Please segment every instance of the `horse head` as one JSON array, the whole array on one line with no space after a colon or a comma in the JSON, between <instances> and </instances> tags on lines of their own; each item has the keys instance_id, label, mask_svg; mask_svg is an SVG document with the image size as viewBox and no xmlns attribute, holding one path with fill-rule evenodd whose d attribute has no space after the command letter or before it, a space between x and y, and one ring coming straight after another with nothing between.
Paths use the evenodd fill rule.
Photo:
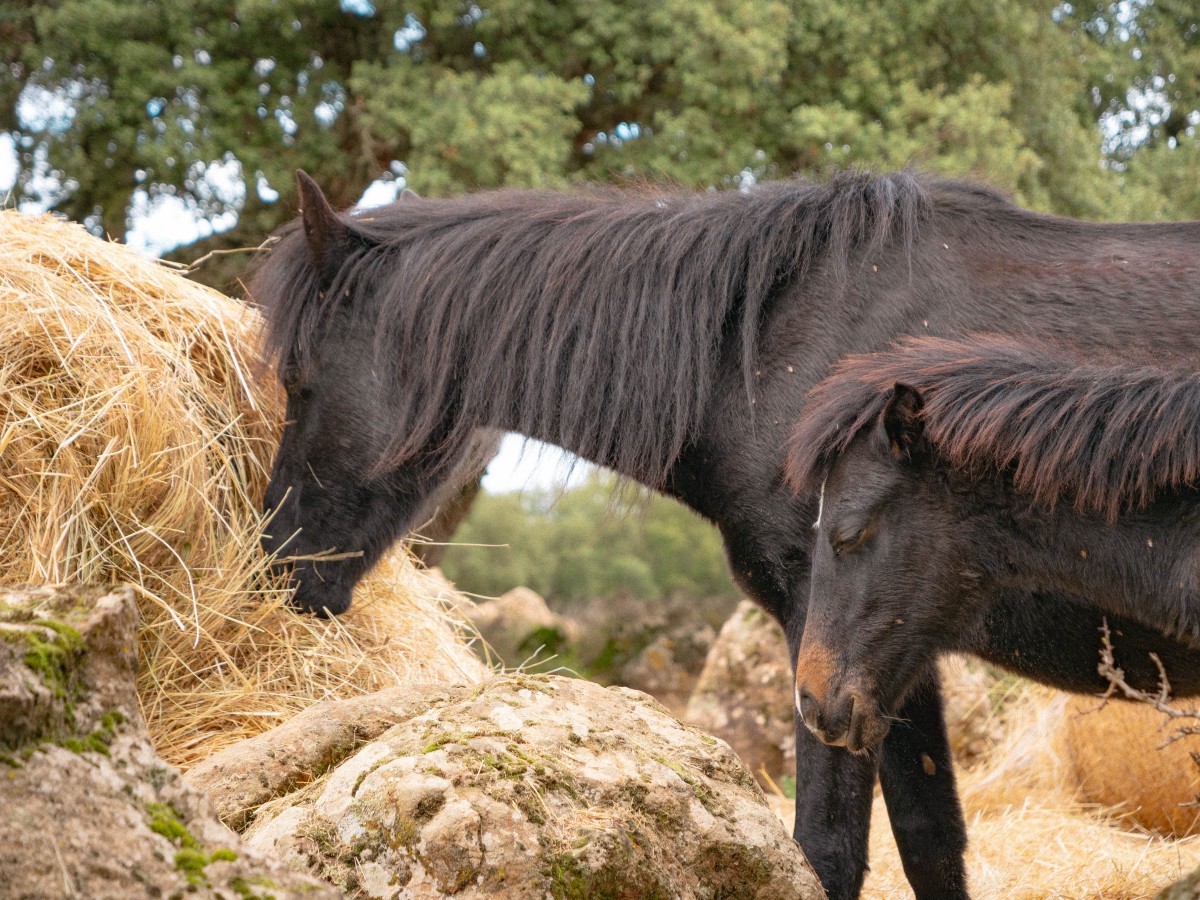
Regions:
<instances>
[{"instance_id":1,"label":"horse head","mask_svg":"<svg viewBox=\"0 0 1200 900\"><path fill-rule=\"evenodd\" d=\"M374 369L376 318L372 311L376 290L368 268L357 264L373 250L373 242L352 218L336 213L312 178L296 173L302 204L300 228L286 225L279 242L254 280L251 293L265 308L268 321L267 343L278 363L279 376L286 393L286 420L263 505L270 518L263 540L264 550L289 572L296 589L292 602L297 608L323 616L340 613L349 607L354 584L385 549L411 526L435 481L428 477L436 466L435 454L416 455L404 465L383 467L393 431L387 425L394 420L393 392Z\"/></svg>"}]
</instances>

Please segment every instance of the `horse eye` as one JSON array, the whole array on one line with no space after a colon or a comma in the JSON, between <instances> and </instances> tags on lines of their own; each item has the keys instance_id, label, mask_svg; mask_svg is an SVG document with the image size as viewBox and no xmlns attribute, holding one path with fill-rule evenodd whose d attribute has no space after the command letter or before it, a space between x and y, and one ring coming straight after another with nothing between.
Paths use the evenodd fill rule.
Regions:
<instances>
[{"instance_id":1,"label":"horse eye","mask_svg":"<svg viewBox=\"0 0 1200 900\"><path fill-rule=\"evenodd\" d=\"M838 555L855 550L863 544L870 536L869 523L857 528L849 528L841 529L830 535L830 541L834 551Z\"/></svg>"},{"instance_id":2,"label":"horse eye","mask_svg":"<svg viewBox=\"0 0 1200 900\"><path fill-rule=\"evenodd\" d=\"M280 380L285 391L290 395L295 394L301 387L300 367L290 362L281 367L280 374Z\"/></svg>"}]
</instances>

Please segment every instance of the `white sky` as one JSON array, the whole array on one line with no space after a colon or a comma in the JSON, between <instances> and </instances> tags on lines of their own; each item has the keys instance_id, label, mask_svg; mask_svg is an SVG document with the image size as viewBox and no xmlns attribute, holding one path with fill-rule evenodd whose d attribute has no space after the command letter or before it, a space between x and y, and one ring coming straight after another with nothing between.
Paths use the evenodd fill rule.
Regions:
<instances>
[{"instance_id":1,"label":"white sky","mask_svg":"<svg viewBox=\"0 0 1200 900\"><path fill-rule=\"evenodd\" d=\"M17 174L17 160L15 144L11 135L6 133L0 133L0 192L6 193L12 189L16 182Z\"/></svg>"},{"instance_id":2,"label":"white sky","mask_svg":"<svg viewBox=\"0 0 1200 900\"><path fill-rule=\"evenodd\" d=\"M594 466L556 447L509 433L503 440L499 452L487 469L481 485L490 493L496 493L543 488L558 488L572 486L583 481Z\"/></svg>"}]
</instances>

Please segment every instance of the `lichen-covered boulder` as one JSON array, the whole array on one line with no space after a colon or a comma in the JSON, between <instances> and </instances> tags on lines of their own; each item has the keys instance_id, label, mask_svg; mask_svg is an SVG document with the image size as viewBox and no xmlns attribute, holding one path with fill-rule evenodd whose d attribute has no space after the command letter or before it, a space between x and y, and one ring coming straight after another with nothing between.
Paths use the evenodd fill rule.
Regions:
<instances>
[{"instance_id":1,"label":"lichen-covered boulder","mask_svg":"<svg viewBox=\"0 0 1200 900\"><path fill-rule=\"evenodd\" d=\"M339 895L319 882L258 858L208 812L206 798L183 784L177 771L164 763L153 750L140 713L134 686L136 608L131 589L105 589L0 588L0 895L11 898L84 897L95 900L153 897L331 898Z\"/></svg>"},{"instance_id":2,"label":"lichen-covered boulder","mask_svg":"<svg viewBox=\"0 0 1200 900\"><path fill-rule=\"evenodd\" d=\"M552 676L502 675L478 687L452 687L420 714L404 708L403 720L364 745L326 777L262 808L245 836L250 845L359 895L378 898L658 897L663 898L818 898L824 894L801 852L766 805L760 789L726 744L671 718L659 704L640 692Z\"/></svg>"},{"instance_id":3,"label":"lichen-covered boulder","mask_svg":"<svg viewBox=\"0 0 1200 900\"><path fill-rule=\"evenodd\" d=\"M298 786L310 783L390 727L427 709L430 705L450 699L450 686L433 683L412 683L358 697L319 703L274 729L238 743L192 767L183 777L187 783L208 795L214 811L226 825L242 832L250 825L257 809L268 801L290 793Z\"/></svg>"},{"instance_id":4,"label":"lichen-covered boulder","mask_svg":"<svg viewBox=\"0 0 1200 900\"><path fill-rule=\"evenodd\" d=\"M1200 900L1200 867L1183 878L1171 885L1166 887L1156 896L1155 900Z\"/></svg>"},{"instance_id":5,"label":"lichen-covered boulder","mask_svg":"<svg viewBox=\"0 0 1200 900\"><path fill-rule=\"evenodd\" d=\"M612 682L648 693L669 709L673 715L683 717L716 635L711 625L690 623L659 634L635 656L612 674Z\"/></svg>"},{"instance_id":6,"label":"lichen-covered boulder","mask_svg":"<svg viewBox=\"0 0 1200 900\"><path fill-rule=\"evenodd\" d=\"M793 714L792 672L786 641L779 624L753 602L744 599L722 628L710 650L705 664L687 707L686 720L727 741L756 776L765 771L771 779L795 775L795 728Z\"/></svg>"}]
</instances>

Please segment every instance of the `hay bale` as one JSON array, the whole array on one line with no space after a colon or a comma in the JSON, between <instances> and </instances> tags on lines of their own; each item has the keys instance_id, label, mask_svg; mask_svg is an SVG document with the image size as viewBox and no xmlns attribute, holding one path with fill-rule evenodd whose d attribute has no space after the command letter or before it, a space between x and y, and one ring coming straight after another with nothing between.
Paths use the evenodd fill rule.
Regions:
<instances>
[{"instance_id":1,"label":"hay bale","mask_svg":"<svg viewBox=\"0 0 1200 900\"><path fill-rule=\"evenodd\" d=\"M162 756L184 768L215 750L272 727L314 702L376 690L407 680L473 680L483 675L438 598L444 586L414 568L405 555L392 555L359 588L353 613L330 624L296 616L283 606L286 589L266 568L257 543L263 524L259 509L282 419L282 404L272 378L255 379L259 316L244 304L198 285L125 247L97 240L75 225L48 217L32 218L9 211L0 213L0 584L82 582L135 585L141 610L139 690L149 727Z\"/></svg>"},{"instance_id":2,"label":"hay bale","mask_svg":"<svg viewBox=\"0 0 1200 900\"><path fill-rule=\"evenodd\" d=\"M939 659L945 718L954 760L959 767L969 769L985 761L1006 734L1006 717L1010 700L1020 680L970 656L951 654Z\"/></svg>"},{"instance_id":3,"label":"hay bale","mask_svg":"<svg viewBox=\"0 0 1200 900\"><path fill-rule=\"evenodd\" d=\"M1200 811L1195 804L1200 788L1200 769L1190 754L1200 751L1200 735L1187 735L1171 741L1177 726L1149 705L1113 701L1102 706L1095 698L1071 698L1062 722L1061 736L1081 798L1088 802L1120 809L1130 823L1160 834L1180 836L1200 833Z\"/></svg>"}]
</instances>

